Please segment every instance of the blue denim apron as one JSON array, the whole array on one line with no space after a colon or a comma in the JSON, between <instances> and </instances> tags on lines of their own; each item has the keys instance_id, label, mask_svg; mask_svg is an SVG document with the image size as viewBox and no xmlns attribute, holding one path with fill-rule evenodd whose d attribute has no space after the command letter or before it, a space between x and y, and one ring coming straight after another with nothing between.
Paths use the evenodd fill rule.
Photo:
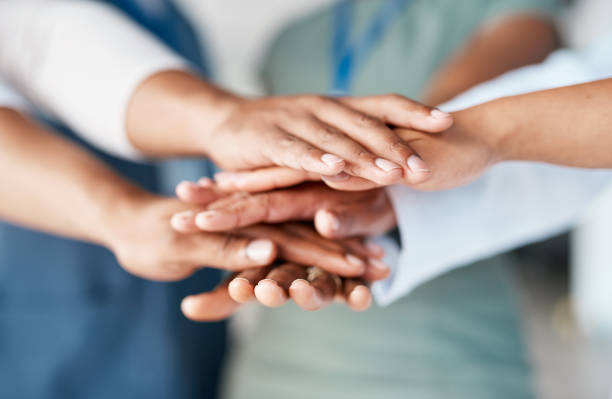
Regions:
<instances>
[{"instance_id":1,"label":"blue denim apron","mask_svg":"<svg viewBox=\"0 0 612 399\"><path fill-rule=\"evenodd\" d=\"M168 284L145 281L130 275L121 268L108 250L96 246L59 238L0 223L0 398L96 398L213 398L216 391L218 375L225 348L225 323L201 324L189 322L179 312L180 299L187 294L210 289L218 280L217 272L206 270L183 282ZM204 67L204 63L195 34L175 7L161 0L163 13L151 13L139 6L153 1L107 1L119 7L131 17L195 64ZM207 162L181 161L167 162L161 165L139 165L96 153L120 173L152 191L170 192L178 179L199 177L212 171ZM64 134L78 141L71 132L60 128Z\"/></svg>"}]
</instances>

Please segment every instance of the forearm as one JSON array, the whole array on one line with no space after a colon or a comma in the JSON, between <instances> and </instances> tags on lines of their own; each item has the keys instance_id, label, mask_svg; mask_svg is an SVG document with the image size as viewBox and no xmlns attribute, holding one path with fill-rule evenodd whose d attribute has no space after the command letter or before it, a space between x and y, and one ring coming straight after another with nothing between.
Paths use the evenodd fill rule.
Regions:
<instances>
[{"instance_id":1,"label":"forearm","mask_svg":"<svg viewBox=\"0 0 612 399\"><path fill-rule=\"evenodd\" d=\"M203 80L187 72L181 71L165 71L149 77L136 89L130 100L126 116L126 124L127 134L132 145L144 154L155 156L199 156L208 155L210 150L207 145L212 130L236 105L238 98L209 84Z\"/></svg>"},{"instance_id":2,"label":"forearm","mask_svg":"<svg viewBox=\"0 0 612 399\"><path fill-rule=\"evenodd\" d=\"M542 61L547 55L557 47L557 34L553 23L540 17L523 15L513 17L481 30L454 56L447 61L436 73L424 95L425 102L429 104L439 104L452 98L475 85L493 78L513 69Z\"/></svg>"},{"instance_id":3,"label":"forearm","mask_svg":"<svg viewBox=\"0 0 612 399\"><path fill-rule=\"evenodd\" d=\"M0 176L0 218L12 223L42 231L105 245L110 241L112 221L122 212L122 206L131 200L147 194L122 179L83 150L46 130L17 112L7 108L0 108L0 168L3 172Z\"/></svg>"},{"instance_id":4,"label":"forearm","mask_svg":"<svg viewBox=\"0 0 612 399\"><path fill-rule=\"evenodd\" d=\"M455 121L457 128L465 130L489 143L499 161L506 160L517 160L536 161L571 166L593 168L612 168L612 158L610 151L612 144L612 78L600 81L548 90L500 99L458 112Z\"/></svg>"}]
</instances>

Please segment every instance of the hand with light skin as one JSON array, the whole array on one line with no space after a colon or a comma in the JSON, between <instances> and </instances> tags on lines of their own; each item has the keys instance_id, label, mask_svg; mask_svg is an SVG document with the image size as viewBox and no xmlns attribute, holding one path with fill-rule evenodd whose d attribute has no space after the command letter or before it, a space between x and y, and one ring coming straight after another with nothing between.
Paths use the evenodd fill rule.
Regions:
<instances>
[{"instance_id":1,"label":"hand with light skin","mask_svg":"<svg viewBox=\"0 0 612 399\"><path fill-rule=\"evenodd\" d=\"M289 297L305 310L317 310L328 304L336 293L340 293L352 310L362 310L368 307L371 301L371 294L364 283L383 279L388 276L389 270L381 261L384 253L380 246L370 243L362 246L360 240L352 237L381 234L395 226L395 218L391 205L383 190L374 190L350 193L333 190L320 183L311 183L283 190L249 194L243 192L230 195L211 203L201 212L188 211L174 216L171 221L175 229L190 232L199 230L213 232L237 229L261 223L280 223L288 221L314 221L317 233L307 226L299 224L290 224L293 232L330 249L352 248L356 253L367 259L370 266L360 279L340 279L328 272L317 272L310 276L306 269L289 264L269 272L265 270L255 270L246 271L233 278L213 293L202 294L201 300L204 304L214 295L228 295L239 302L247 302L254 298L264 305L273 307L282 305ZM199 204L210 190L218 190L211 180L204 178L197 183L183 182L177 186L177 196L187 203ZM190 314L190 319L209 320L206 306L200 305L198 314ZM326 240L333 237L335 241Z\"/></svg>"},{"instance_id":2,"label":"hand with light skin","mask_svg":"<svg viewBox=\"0 0 612 399\"><path fill-rule=\"evenodd\" d=\"M132 144L145 155L166 157L187 156L208 157L225 170L238 171L277 166L324 175L335 175L342 172L380 184L390 184L398 182L419 182L428 179L427 167L388 125L417 129L434 133L445 130L453 123L450 115L398 95L385 95L355 98L333 98L317 95L301 95L247 99L225 92L190 74L179 71L165 71L150 77L135 90L128 107L126 117L127 135Z\"/></svg>"}]
</instances>

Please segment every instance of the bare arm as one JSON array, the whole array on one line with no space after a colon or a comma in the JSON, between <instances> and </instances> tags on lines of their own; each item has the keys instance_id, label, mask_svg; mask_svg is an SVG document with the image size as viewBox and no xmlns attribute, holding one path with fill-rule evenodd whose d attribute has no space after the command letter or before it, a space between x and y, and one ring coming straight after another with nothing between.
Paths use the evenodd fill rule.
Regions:
<instances>
[{"instance_id":1,"label":"bare arm","mask_svg":"<svg viewBox=\"0 0 612 399\"><path fill-rule=\"evenodd\" d=\"M599 81L499 99L458 113L461 120L458 129L472 130L474 135L490 138L497 160L519 160L538 161L570 166L593 168L612 168L612 78Z\"/></svg>"},{"instance_id":2,"label":"bare arm","mask_svg":"<svg viewBox=\"0 0 612 399\"><path fill-rule=\"evenodd\" d=\"M0 168L3 172L0 176L0 218L35 229L55 234L107 245L110 231L104 226L108 226L112 213L118 212L122 202L118 199L142 196L143 192L120 178L99 162L75 146L47 131L42 127L12 109L0 107Z\"/></svg>"}]
</instances>

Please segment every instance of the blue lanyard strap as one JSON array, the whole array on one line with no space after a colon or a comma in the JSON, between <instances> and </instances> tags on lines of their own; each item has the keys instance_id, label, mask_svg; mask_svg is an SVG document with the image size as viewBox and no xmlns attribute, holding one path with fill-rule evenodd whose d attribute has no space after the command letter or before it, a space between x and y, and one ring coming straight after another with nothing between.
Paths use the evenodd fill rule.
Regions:
<instances>
[{"instance_id":1,"label":"blue lanyard strap","mask_svg":"<svg viewBox=\"0 0 612 399\"><path fill-rule=\"evenodd\" d=\"M351 35L354 10L354 0L342 0L334 7L333 14L334 34L332 42L331 57L333 64L333 75L331 95L345 95L349 93L355 73L361 66L382 39L393 22L401 16L407 7L414 0L386 0L378 7L362 35L351 43Z\"/></svg>"}]
</instances>

